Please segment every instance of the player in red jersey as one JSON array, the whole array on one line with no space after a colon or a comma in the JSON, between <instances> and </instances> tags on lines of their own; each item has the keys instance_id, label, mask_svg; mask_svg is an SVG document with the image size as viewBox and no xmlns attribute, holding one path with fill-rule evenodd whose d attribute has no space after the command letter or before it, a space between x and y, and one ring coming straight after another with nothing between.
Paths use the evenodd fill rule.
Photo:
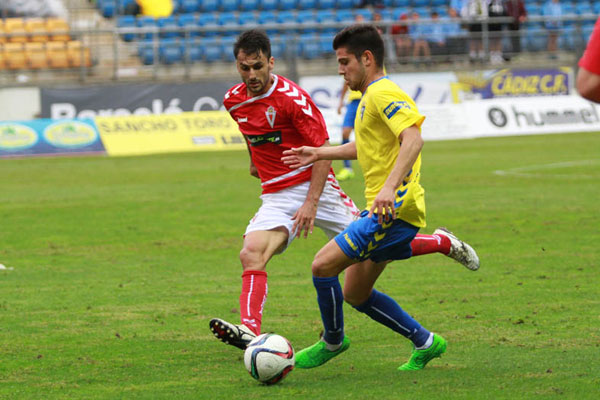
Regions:
<instances>
[{"instance_id":1,"label":"player in red jersey","mask_svg":"<svg viewBox=\"0 0 600 400\"><path fill-rule=\"evenodd\" d=\"M322 115L308 94L293 82L272 72L274 65L269 38L261 31L251 30L241 34L234 46L237 68L243 82L231 88L225 95L224 105L238 125L247 142L250 158L250 173L260 179L262 188L262 205L247 227L240 256L243 269L241 294L239 299L241 322L239 326L220 319L210 320L210 327L216 337L226 343L245 349L248 342L261 332L262 311L267 295L267 281L266 264L273 255L283 252L296 236L308 236L316 225L332 238L352 222L359 211L352 201L341 189L331 169L331 161L320 161L301 169L292 170L281 162L283 151L304 145L317 147L328 145L328 133Z\"/></svg>"},{"instance_id":2,"label":"player in red jersey","mask_svg":"<svg viewBox=\"0 0 600 400\"><path fill-rule=\"evenodd\" d=\"M239 298L241 324L234 324L218 318L212 319L209 325L215 336L225 343L244 349L251 340L261 332L262 313L267 294L267 280L266 265L272 256L283 252L297 235L307 237L315 225L322 229L330 239L344 230L360 213L352 201L341 189L331 168L331 161L324 160L296 169L291 169L281 161L284 151L303 146L319 147L328 146L328 135L323 117L306 91L291 81L272 72L274 65L269 39L263 31L249 30L240 35L234 46L237 68L243 82L231 88L225 95L224 105L239 127L246 140L250 156L250 174L260 179L262 188L261 206L246 228L240 258L243 269L241 294ZM463 243L449 232L443 234L425 235L418 234L411 243L412 256L434 253L442 253L471 268L461 255Z\"/></svg>"},{"instance_id":3,"label":"player in red jersey","mask_svg":"<svg viewBox=\"0 0 600 400\"><path fill-rule=\"evenodd\" d=\"M580 68L577 75L576 87L581 96L589 100L600 103L600 16L597 20L585 51L579 62L579 66Z\"/></svg>"}]
</instances>

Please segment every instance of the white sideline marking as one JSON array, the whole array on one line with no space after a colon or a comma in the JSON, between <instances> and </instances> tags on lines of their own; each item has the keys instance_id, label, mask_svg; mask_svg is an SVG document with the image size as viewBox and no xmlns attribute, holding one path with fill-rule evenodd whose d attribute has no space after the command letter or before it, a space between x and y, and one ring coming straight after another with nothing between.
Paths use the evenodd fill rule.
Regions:
<instances>
[{"instance_id":1,"label":"white sideline marking","mask_svg":"<svg viewBox=\"0 0 600 400\"><path fill-rule=\"evenodd\" d=\"M580 160L543 164L512 168L505 170L496 170L492 172L496 175L503 176L536 177L565 178L598 178L598 175L584 174L552 174L544 173L543 170L558 168L565 168L577 166L585 166L600 165L600 159L594 159L592 160ZM542 171L537 173L531 171Z\"/></svg>"}]
</instances>

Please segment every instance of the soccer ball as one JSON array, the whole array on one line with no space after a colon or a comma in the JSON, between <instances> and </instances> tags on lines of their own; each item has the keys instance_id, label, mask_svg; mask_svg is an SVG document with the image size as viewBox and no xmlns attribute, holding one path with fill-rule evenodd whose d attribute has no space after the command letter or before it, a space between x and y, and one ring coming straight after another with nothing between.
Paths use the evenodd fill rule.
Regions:
<instances>
[{"instance_id":1,"label":"soccer ball","mask_svg":"<svg viewBox=\"0 0 600 400\"><path fill-rule=\"evenodd\" d=\"M249 343L245 351L244 357L244 361L246 368L252 377L268 385L277 383L293 370L295 364L294 349L288 340L282 336L272 333L266 333L258 336Z\"/></svg>"}]
</instances>

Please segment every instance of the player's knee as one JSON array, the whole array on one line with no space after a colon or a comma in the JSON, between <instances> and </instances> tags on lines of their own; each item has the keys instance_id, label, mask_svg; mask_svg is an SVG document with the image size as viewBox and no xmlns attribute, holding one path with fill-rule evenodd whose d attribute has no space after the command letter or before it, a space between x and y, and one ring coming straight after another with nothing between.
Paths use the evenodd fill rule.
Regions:
<instances>
[{"instance_id":1,"label":"player's knee","mask_svg":"<svg viewBox=\"0 0 600 400\"><path fill-rule=\"evenodd\" d=\"M366 296L362 293L352 290L349 289L345 287L344 286L343 291L344 301L351 305L352 307L356 308L364 303L365 303L368 298L368 295Z\"/></svg>"},{"instance_id":2,"label":"player's knee","mask_svg":"<svg viewBox=\"0 0 600 400\"><path fill-rule=\"evenodd\" d=\"M265 270L265 264L262 259L262 255L258 252L254 251L251 248L245 247L240 251L239 257L244 271L249 270Z\"/></svg>"}]
</instances>

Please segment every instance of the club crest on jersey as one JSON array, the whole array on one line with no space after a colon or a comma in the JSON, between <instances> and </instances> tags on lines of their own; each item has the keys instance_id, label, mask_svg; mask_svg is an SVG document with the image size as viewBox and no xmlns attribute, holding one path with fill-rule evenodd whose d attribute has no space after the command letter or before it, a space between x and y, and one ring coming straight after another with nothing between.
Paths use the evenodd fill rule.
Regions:
<instances>
[{"instance_id":1,"label":"club crest on jersey","mask_svg":"<svg viewBox=\"0 0 600 400\"><path fill-rule=\"evenodd\" d=\"M273 106L269 106L265 114L268 122L272 129L274 127L276 112Z\"/></svg>"}]
</instances>

